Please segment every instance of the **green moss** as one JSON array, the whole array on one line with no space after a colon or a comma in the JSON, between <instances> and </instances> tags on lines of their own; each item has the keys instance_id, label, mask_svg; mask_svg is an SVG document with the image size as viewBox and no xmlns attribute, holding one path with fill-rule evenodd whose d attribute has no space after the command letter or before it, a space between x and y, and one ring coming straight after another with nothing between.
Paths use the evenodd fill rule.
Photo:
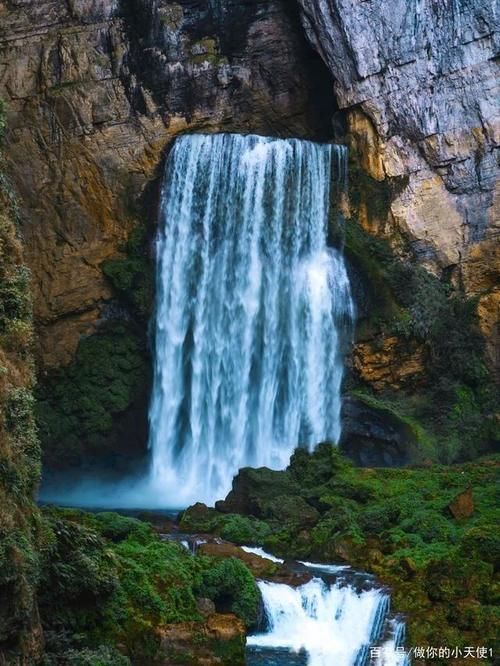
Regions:
<instances>
[{"instance_id":1,"label":"green moss","mask_svg":"<svg viewBox=\"0 0 500 666\"><path fill-rule=\"evenodd\" d=\"M436 278L420 266L396 257L385 242L368 234L355 222L349 220L346 224L346 253L364 280L366 297L357 331L357 338L375 341L382 336L397 336L405 346L417 345L424 349L425 374L417 392L410 384L407 389L379 391L375 394L368 385L352 377L348 389L367 404L386 411L405 424L411 430L413 445L410 452L412 460L431 459L449 463L457 460L472 459L492 449L500 437L498 422L493 416L499 395L484 363L484 342L478 326L475 300L465 298L449 284Z\"/></svg>"},{"instance_id":2,"label":"green moss","mask_svg":"<svg viewBox=\"0 0 500 666\"><path fill-rule=\"evenodd\" d=\"M124 304L130 306L135 314L142 318L147 318L151 313L153 301L153 271L152 264L147 254L146 231L144 226L139 225L132 230L126 243L122 249L125 256L121 258L106 261L102 267L103 272L109 280Z\"/></svg>"},{"instance_id":3,"label":"green moss","mask_svg":"<svg viewBox=\"0 0 500 666\"><path fill-rule=\"evenodd\" d=\"M497 527L500 517L496 499L500 465L500 457L454 466L428 466L420 468L355 468L335 447L324 443L311 454L301 448L293 455L289 469L281 474L292 496L300 496L318 511L316 523L306 528L271 518L266 521L269 532L262 543L268 550L283 557L331 562L345 560L355 567L372 572L391 587L395 611L408 614L409 644L434 644L439 636L442 644L465 645L494 645L494 606L498 599L498 578L500 543ZM241 492L253 498L253 504L246 506L251 515L258 506L258 492L266 475L256 478L262 470L255 470L252 479L244 475L241 489L236 478L233 487L233 500L237 500ZM457 495L469 488L472 493L474 507L470 517L455 520L448 507ZM268 501L265 492L261 501ZM289 484L292 477L296 485Z\"/></svg>"},{"instance_id":4,"label":"green moss","mask_svg":"<svg viewBox=\"0 0 500 666\"><path fill-rule=\"evenodd\" d=\"M122 655L116 650L107 646L102 646L96 649L87 649L75 650L71 649L67 651L64 657L65 661L65 666L130 666L131 662L128 658ZM48 656L41 666L51 666L56 664Z\"/></svg>"},{"instance_id":5,"label":"green moss","mask_svg":"<svg viewBox=\"0 0 500 666\"><path fill-rule=\"evenodd\" d=\"M228 63L227 57L221 55L219 51L218 45L216 40L210 37L204 37L204 38L193 43L190 48L191 54L189 61L195 65L207 62L215 66Z\"/></svg>"},{"instance_id":6,"label":"green moss","mask_svg":"<svg viewBox=\"0 0 500 666\"><path fill-rule=\"evenodd\" d=\"M134 663L145 664L165 663L166 657L161 646L161 628L179 622L200 623L201 647L223 653L242 652L241 640L225 644L209 645L202 631L202 618L197 610L196 596L211 597L221 609L232 611L250 625L255 621L259 600L259 594L253 576L240 560L218 560L205 556L193 556L178 544L161 540L148 524L109 512L92 514L72 509L44 509L46 542L39 596L43 624L48 640L48 656L58 664L57 657L73 650L75 658L96 659L109 652L120 664L117 648ZM182 650L175 649L169 657L173 663L197 663L182 660Z\"/></svg>"},{"instance_id":7,"label":"green moss","mask_svg":"<svg viewBox=\"0 0 500 666\"><path fill-rule=\"evenodd\" d=\"M260 602L260 595L254 579L252 575L247 568L240 560L233 558L218 561L203 572L197 590L199 596L211 599L221 611L229 611L234 613L243 620L248 627L255 625L257 621Z\"/></svg>"},{"instance_id":8,"label":"green moss","mask_svg":"<svg viewBox=\"0 0 500 666\"><path fill-rule=\"evenodd\" d=\"M69 366L53 372L39 387L37 408L38 420L46 464L52 468L89 463L120 452L120 446L126 450L126 432L120 433L119 424L126 416L127 412L145 400L149 384L149 359L147 350L131 326L121 325L112 325L81 341L74 362Z\"/></svg>"},{"instance_id":9,"label":"green moss","mask_svg":"<svg viewBox=\"0 0 500 666\"><path fill-rule=\"evenodd\" d=\"M27 655L37 648L35 587L39 576L39 562L37 547L40 536L38 529L38 514L33 498L40 474L40 451L33 415L33 398L32 315L29 272L24 265L18 227L19 211L15 192L7 177L3 156L0 152L0 425L0 659L4 658L7 663L26 663ZM0 99L0 145L6 132L5 107Z\"/></svg>"},{"instance_id":10,"label":"green moss","mask_svg":"<svg viewBox=\"0 0 500 666\"><path fill-rule=\"evenodd\" d=\"M227 540L240 545L249 545L262 543L270 533L270 529L267 523L258 519L237 515L231 515L221 521L222 528L220 530L221 537Z\"/></svg>"}]
</instances>

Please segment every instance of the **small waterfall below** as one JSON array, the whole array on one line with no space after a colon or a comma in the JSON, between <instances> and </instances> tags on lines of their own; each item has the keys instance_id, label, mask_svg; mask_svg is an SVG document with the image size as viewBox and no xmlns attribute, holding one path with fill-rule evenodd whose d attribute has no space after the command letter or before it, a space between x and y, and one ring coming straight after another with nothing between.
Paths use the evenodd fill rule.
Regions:
<instances>
[{"instance_id":1,"label":"small waterfall below","mask_svg":"<svg viewBox=\"0 0 500 666\"><path fill-rule=\"evenodd\" d=\"M340 195L346 175L346 152L344 147L300 141L224 134L220 135L186 135L176 140L167 160L161 203L161 227L157 244L157 295L154 384L150 412L151 485L170 506L181 506L193 501L211 502L227 494L236 471L244 466L283 468L298 444L312 448L323 440L339 441L340 429L340 389L343 370L341 344L345 328L354 316L348 278L341 252L326 246L331 197Z\"/></svg>"},{"instance_id":2,"label":"small waterfall below","mask_svg":"<svg viewBox=\"0 0 500 666\"><path fill-rule=\"evenodd\" d=\"M284 584L261 581L259 585L263 600L268 631L247 637L247 665L252 666L346 666L407 666L409 662L408 653L403 649L404 633L404 623L389 617L390 597L385 591L374 587L358 591L352 584L329 583L320 578L314 578L307 583L295 588Z\"/></svg>"}]
</instances>

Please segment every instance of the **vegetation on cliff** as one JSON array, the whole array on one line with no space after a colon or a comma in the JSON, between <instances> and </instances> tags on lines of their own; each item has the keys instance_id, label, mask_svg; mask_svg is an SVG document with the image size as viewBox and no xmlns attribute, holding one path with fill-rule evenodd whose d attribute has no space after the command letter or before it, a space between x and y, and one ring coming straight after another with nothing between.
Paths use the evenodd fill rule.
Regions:
<instances>
[{"instance_id":1,"label":"vegetation on cliff","mask_svg":"<svg viewBox=\"0 0 500 666\"><path fill-rule=\"evenodd\" d=\"M39 560L37 545L40 535L38 513L32 498L40 475L40 451L33 413L34 400L32 392L34 380L33 363L31 346L33 337L31 303L29 285L30 275L24 264L17 225L17 209L15 196L4 170L3 159L0 152L0 564L0 659L35 659L40 649L40 638L35 596L35 590L39 574ZM0 100L0 143L5 127L3 108Z\"/></svg>"},{"instance_id":2,"label":"vegetation on cliff","mask_svg":"<svg viewBox=\"0 0 500 666\"><path fill-rule=\"evenodd\" d=\"M391 585L394 609L407 615L410 645L494 645L496 622L498 618L498 574L500 563L500 542L497 527L500 516L495 504L500 462L497 458L460 465L397 469L357 469L334 447L323 443L312 455L302 449L296 451L287 470L276 473L266 469L243 469L235 479L231 493L212 510L198 504L184 513L180 521L183 528L191 526L193 518L200 530L205 515L205 530L230 536L237 542L261 544L277 556L328 562L345 561L355 567L375 573L378 579ZM248 527L242 535L228 528L240 521ZM255 539L248 539L252 527Z\"/></svg>"},{"instance_id":3,"label":"vegetation on cliff","mask_svg":"<svg viewBox=\"0 0 500 666\"><path fill-rule=\"evenodd\" d=\"M207 631L204 618L197 605L198 598L211 600L214 604L213 610L235 613L248 627L256 622L259 606L259 594L253 577L243 563L236 559L216 560L207 556L192 556L181 544L162 540L147 523L109 512L93 514L67 509L47 508L44 512L44 534L43 563L39 591L39 605L47 646L44 666L88 664L106 666L118 666L129 662L142 665L164 663L168 655L169 663L195 663L200 650L218 651L222 648L216 638ZM242 631L222 647L235 661L222 661L227 664L242 662L243 636ZM179 626L178 633L191 632L191 649L176 650L175 643L166 639Z\"/></svg>"},{"instance_id":4,"label":"vegetation on cliff","mask_svg":"<svg viewBox=\"0 0 500 666\"><path fill-rule=\"evenodd\" d=\"M106 467L131 465L143 454L142 441L146 439L146 417L147 393L149 377L148 357L145 343L127 323L110 323L97 333L81 341L74 361L70 366L54 371L39 389L37 409L38 419L43 446L44 460L49 470L101 465ZM143 409L140 417L136 414L127 419L127 415L139 403Z\"/></svg>"},{"instance_id":5,"label":"vegetation on cliff","mask_svg":"<svg viewBox=\"0 0 500 666\"><path fill-rule=\"evenodd\" d=\"M484 341L478 326L475 300L466 298L448 282L439 279L414 262L396 257L386 242L369 234L353 219L345 224L345 252L355 268L359 285L359 318L354 351L355 358L359 347L363 348L360 363L349 376L345 390L375 410L382 410L399 420L412 431L409 458L415 461L430 460L443 463L471 460L492 450L500 438L499 422L495 414L498 403L498 391L485 364ZM374 193L373 207L383 206L386 199L383 189ZM370 363L391 367L391 373L386 376L371 370Z\"/></svg>"},{"instance_id":6,"label":"vegetation on cliff","mask_svg":"<svg viewBox=\"0 0 500 666\"><path fill-rule=\"evenodd\" d=\"M81 340L73 362L68 366L53 370L41 380L38 390L37 416L42 444L44 463L49 473L58 470L81 468L125 469L135 467L144 455L147 438L147 404L149 397L151 366L147 337L147 320L152 308L152 265L147 256L144 226L137 226L130 234L122 249L123 256L103 263L103 271L115 289L116 300L106 321L102 323L96 333Z\"/></svg>"}]
</instances>

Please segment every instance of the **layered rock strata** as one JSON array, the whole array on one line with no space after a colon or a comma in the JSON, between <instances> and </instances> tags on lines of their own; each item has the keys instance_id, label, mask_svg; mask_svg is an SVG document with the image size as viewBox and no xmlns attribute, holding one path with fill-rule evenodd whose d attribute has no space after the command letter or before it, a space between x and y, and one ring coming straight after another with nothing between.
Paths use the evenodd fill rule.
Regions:
<instances>
[{"instance_id":1,"label":"layered rock strata","mask_svg":"<svg viewBox=\"0 0 500 666\"><path fill-rule=\"evenodd\" d=\"M238 131L326 138L333 106L324 66L305 41L297 14L282 0L215 3L175 2L144 0L73 0L66 2L25 0L0 3L0 94L6 101L10 125L6 149L7 163L20 196L26 258L34 274L35 313L39 332L39 355L43 369L65 365L72 360L80 337L93 332L100 322L113 316L110 306L112 291L101 269L103 262L119 253L121 245L138 217L138 202L148 182L154 178L166 145L178 133L188 131Z\"/></svg>"},{"instance_id":2,"label":"layered rock strata","mask_svg":"<svg viewBox=\"0 0 500 666\"><path fill-rule=\"evenodd\" d=\"M468 294L480 297L479 313L482 329L488 340L488 361L499 372L499 334L500 294L497 287L500 267L498 184L498 150L500 131L498 108L498 82L495 59L499 45L498 16L494 4L483 0L417 0L377 3L370 1L353 3L346 0L301 0L303 22L309 39L327 64L333 78L336 99L346 119L347 138L366 172L377 181L403 180L404 185L392 200L387 215L367 214L367 202L358 215L369 232L392 239L394 247L402 234L410 243L414 256L433 272L447 274Z\"/></svg>"}]
</instances>

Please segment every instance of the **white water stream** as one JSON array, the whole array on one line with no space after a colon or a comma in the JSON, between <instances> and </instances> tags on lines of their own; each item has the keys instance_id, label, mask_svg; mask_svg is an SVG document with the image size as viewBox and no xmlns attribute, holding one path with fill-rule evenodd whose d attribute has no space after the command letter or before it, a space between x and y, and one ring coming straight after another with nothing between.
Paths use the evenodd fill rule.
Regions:
<instances>
[{"instance_id":1,"label":"white water stream","mask_svg":"<svg viewBox=\"0 0 500 666\"><path fill-rule=\"evenodd\" d=\"M263 600L267 623L267 631L247 637L247 644L250 649L270 648L268 663L270 662L273 649L280 649L280 655L271 662L284 665L289 663L284 647L290 654L304 652L305 656L303 663L309 666L363 666L370 663L380 666L404 666L409 663L407 655L402 647L404 624L387 619L390 601L388 594L377 588L358 591L351 585L325 582L322 578L314 578L307 583L296 588L283 584L261 581L259 585ZM390 635L381 641L389 625Z\"/></svg>"},{"instance_id":2,"label":"white water stream","mask_svg":"<svg viewBox=\"0 0 500 666\"><path fill-rule=\"evenodd\" d=\"M333 181L340 189L346 173L345 148L302 141L227 135L187 135L177 139L167 161L161 205L161 230L157 246L158 257L154 387L150 409L151 487L167 506L182 506L194 501L209 502L225 496L238 469L244 466L284 468L297 444L313 447L323 440L337 441L340 434L340 387L343 370L340 343L345 325L354 313L343 256L326 244Z\"/></svg>"}]
</instances>

